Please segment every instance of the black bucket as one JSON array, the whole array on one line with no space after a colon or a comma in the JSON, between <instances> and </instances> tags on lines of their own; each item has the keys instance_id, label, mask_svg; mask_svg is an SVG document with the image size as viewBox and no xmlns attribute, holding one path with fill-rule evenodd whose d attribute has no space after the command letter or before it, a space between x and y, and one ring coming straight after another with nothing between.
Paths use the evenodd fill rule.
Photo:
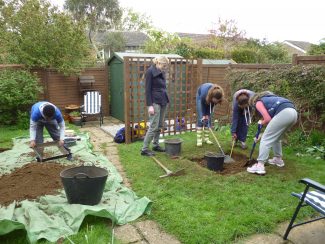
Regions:
<instances>
[{"instance_id":1,"label":"black bucket","mask_svg":"<svg viewBox=\"0 0 325 244\"><path fill-rule=\"evenodd\" d=\"M166 153L170 155L171 156L179 156L181 152L181 144L183 141L183 140L179 138L174 138L176 139L166 139L164 140Z\"/></svg>"},{"instance_id":2,"label":"black bucket","mask_svg":"<svg viewBox=\"0 0 325 244\"><path fill-rule=\"evenodd\" d=\"M95 205L99 203L101 200L105 185L108 175L108 170L94 166L80 166L61 171L60 175L68 201L71 204Z\"/></svg>"},{"instance_id":3,"label":"black bucket","mask_svg":"<svg viewBox=\"0 0 325 244\"><path fill-rule=\"evenodd\" d=\"M224 160L224 156L222 155L220 155L209 152L204 155L204 157L207 161L207 168L213 171L222 171L223 169Z\"/></svg>"}]
</instances>

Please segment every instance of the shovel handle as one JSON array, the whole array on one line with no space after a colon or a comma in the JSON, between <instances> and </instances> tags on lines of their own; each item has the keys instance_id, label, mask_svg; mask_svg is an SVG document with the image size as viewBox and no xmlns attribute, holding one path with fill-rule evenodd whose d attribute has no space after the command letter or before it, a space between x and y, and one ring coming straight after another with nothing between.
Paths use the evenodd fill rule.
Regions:
<instances>
[{"instance_id":1,"label":"shovel handle","mask_svg":"<svg viewBox=\"0 0 325 244\"><path fill-rule=\"evenodd\" d=\"M255 138L256 139L258 139L259 136L263 125L262 124L258 124L258 128L256 133ZM252 157L256 144L255 139L254 141L250 154L249 160L253 159L252 158Z\"/></svg>"},{"instance_id":2,"label":"shovel handle","mask_svg":"<svg viewBox=\"0 0 325 244\"><path fill-rule=\"evenodd\" d=\"M152 157L157 164L162 168L164 169L167 174L170 174L172 172L164 166L158 159L153 156Z\"/></svg>"},{"instance_id":3,"label":"shovel handle","mask_svg":"<svg viewBox=\"0 0 325 244\"><path fill-rule=\"evenodd\" d=\"M219 142L217 138L214 134L211 128L209 128L209 129L217 144L219 148L222 153L222 155L225 155L224 151L223 151Z\"/></svg>"},{"instance_id":4,"label":"shovel handle","mask_svg":"<svg viewBox=\"0 0 325 244\"><path fill-rule=\"evenodd\" d=\"M231 157L232 155L233 149L236 141L234 139L233 141L231 151L229 156Z\"/></svg>"}]
</instances>

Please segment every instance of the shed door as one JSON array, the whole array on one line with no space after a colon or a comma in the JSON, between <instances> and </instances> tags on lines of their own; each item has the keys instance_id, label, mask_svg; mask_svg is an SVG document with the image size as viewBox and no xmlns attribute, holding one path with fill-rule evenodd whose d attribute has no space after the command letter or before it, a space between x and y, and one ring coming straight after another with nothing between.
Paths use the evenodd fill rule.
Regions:
<instances>
[{"instance_id":1,"label":"shed door","mask_svg":"<svg viewBox=\"0 0 325 244\"><path fill-rule=\"evenodd\" d=\"M117 62L112 62L110 65L110 85L111 83L110 91L111 109L111 113L112 117L116 118L122 121L124 121L124 86L123 69L123 65L124 64L119 61Z\"/></svg>"}]
</instances>

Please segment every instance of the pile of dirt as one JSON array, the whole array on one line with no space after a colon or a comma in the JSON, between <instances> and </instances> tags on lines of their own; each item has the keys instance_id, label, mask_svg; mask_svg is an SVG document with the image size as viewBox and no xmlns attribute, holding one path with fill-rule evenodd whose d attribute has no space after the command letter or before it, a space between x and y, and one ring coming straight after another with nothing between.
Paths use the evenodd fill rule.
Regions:
<instances>
[{"instance_id":1,"label":"pile of dirt","mask_svg":"<svg viewBox=\"0 0 325 244\"><path fill-rule=\"evenodd\" d=\"M235 174L241 172L246 172L247 165L246 167L245 165L248 160L248 158L246 155L238 154L234 153L232 156L235 162L231 163L224 163L222 171L216 171L217 174L226 175L230 175ZM193 161L197 163L201 166L207 168L207 160L203 157L199 157L201 158L192 158L191 161ZM255 162L254 161L253 159L252 162L248 165L250 165Z\"/></svg>"},{"instance_id":2,"label":"pile of dirt","mask_svg":"<svg viewBox=\"0 0 325 244\"><path fill-rule=\"evenodd\" d=\"M58 189L63 189L60 177L60 172L65 169L77 166L74 165L65 166L52 161L48 163L31 163L27 164L20 168L6 175L0 176L0 205L8 205L14 201L14 200L19 201L26 199L33 200L43 195L52 194L56 194Z\"/></svg>"}]
</instances>

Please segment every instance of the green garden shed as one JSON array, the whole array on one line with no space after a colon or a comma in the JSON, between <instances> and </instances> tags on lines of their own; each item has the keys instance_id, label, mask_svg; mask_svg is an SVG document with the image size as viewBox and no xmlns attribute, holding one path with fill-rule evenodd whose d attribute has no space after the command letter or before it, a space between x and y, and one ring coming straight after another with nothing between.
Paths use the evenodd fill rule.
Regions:
<instances>
[{"instance_id":1,"label":"green garden shed","mask_svg":"<svg viewBox=\"0 0 325 244\"><path fill-rule=\"evenodd\" d=\"M113 56L108 60L109 80L110 94L111 116L125 122L125 101L124 97L125 91L125 76L129 75L128 79L130 82L135 84L132 89L136 89L138 91L133 91L132 99L140 101L144 104L143 90L144 92L144 75L147 69L152 63L152 59L159 56L165 56L172 59L182 59L182 57L178 55L174 54L153 54L133 53L115 52ZM141 111L136 111L141 117L144 116L143 108L141 108ZM125 57L128 57L128 63L125 62ZM137 106L133 110L139 110ZM126 69L129 71L128 73Z\"/></svg>"}]
</instances>

